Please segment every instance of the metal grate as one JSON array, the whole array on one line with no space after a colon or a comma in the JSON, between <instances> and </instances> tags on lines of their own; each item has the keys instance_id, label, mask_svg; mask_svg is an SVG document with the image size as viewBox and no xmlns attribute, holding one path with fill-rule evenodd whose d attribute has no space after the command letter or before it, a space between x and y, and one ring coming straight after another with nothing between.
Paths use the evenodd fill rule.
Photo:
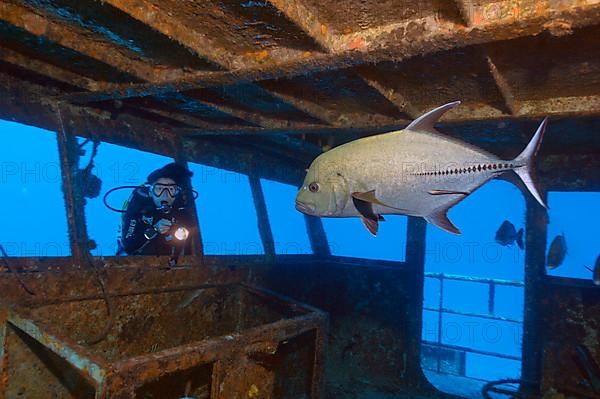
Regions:
<instances>
[{"instance_id":1,"label":"metal grate","mask_svg":"<svg viewBox=\"0 0 600 399\"><path fill-rule=\"evenodd\" d=\"M479 350L478 349L442 343L442 317L443 313L471 317L510 322L522 325L522 320L496 315L495 298L496 286L524 287L524 282L489 278L482 278L448 274L426 272L424 277L437 279L440 283L439 302L438 308L424 306L423 310L438 312L437 337L437 342L423 341L423 349L428 350L435 359L435 364L424 362L423 367L439 374L449 374L480 381L487 381L465 375L466 363L466 354L470 353L489 356L511 360L521 361L521 357L508 355L502 353ZM445 280L463 281L488 285L488 314L480 313L466 312L444 308L443 304L444 292L444 284ZM448 363L453 363L448 368ZM446 367L442 367L446 361Z\"/></svg>"}]
</instances>

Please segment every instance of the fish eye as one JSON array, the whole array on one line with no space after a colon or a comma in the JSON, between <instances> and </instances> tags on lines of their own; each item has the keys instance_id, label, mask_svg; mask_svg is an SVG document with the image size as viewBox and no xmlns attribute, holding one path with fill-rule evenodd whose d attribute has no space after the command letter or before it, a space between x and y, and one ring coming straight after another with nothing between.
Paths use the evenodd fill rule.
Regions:
<instances>
[{"instance_id":1,"label":"fish eye","mask_svg":"<svg viewBox=\"0 0 600 399\"><path fill-rule=\"evenodd\" d=\"M308 187L310 192L311 192L315 193L319 191L320 187L318 183L314 182L312 183L310 183Z\"/></svg>"}]
</instances>

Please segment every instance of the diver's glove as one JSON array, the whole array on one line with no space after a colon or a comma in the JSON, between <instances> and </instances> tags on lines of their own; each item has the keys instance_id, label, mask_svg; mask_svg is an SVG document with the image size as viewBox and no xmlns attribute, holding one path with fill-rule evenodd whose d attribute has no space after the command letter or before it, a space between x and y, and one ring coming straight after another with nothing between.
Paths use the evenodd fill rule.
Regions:
<instances>
[{"instance_id":1,"label":"diver's glove","mask_svg":"<svg viewBox=\"0 0 600 399\"><path fill-rule=\"evenodd\" d=\"M154 230L161 234L167 234L170 230L173 223L170 220L162 218L158 222L154 224Z\"/></svg>"}]
</instances>

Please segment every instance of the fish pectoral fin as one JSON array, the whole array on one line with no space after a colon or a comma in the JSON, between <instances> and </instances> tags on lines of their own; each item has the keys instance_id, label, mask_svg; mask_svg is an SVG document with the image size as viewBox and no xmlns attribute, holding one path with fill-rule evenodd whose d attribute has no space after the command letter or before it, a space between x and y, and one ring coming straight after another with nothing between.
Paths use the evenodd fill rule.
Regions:
<instances>
[{"instance_id":1,"label":"fish pectoral fin","mask_svg":"<svg viewBox=\"0 0 600 399\"><path fill-rule=\"evenodd\" d=\"M372 191L362 192L353 192L352 194L352 198L358 200L373 204L379 205L385 207L402 211L402 209L401 208L397 208L384 203L377 198L375 194L375 190L370 190Z\"/></svg>"},{"instance_id":2,"label":"fish pectoral fin","mask_svg":"<svg viewBox=\"0 0 600 399\"><path fill-rule=\"evenodd\" d=\"M352 197L353 203L355 207L364 219L365 218L376 221L380 218L375 214L373 210L372 203L363 200L355 197L353 193Z\"/></svg>"},{"instance_id":3,"label":"fish pectoral fin","mask_svg":"<svg viewBox=\"0 0 600 399\"><path fill-rule=\"evenodd\" d=\"M437 189L435 190L431 190L427 192L431 195L447 195L451 194L468 196L470 194L469 192L461 191L449 190Z\"/></svg>"},{"instance_id":4,"label":"fish pectoral fin","mask_svg":"<svg viewBox=\"0 0 600 399\"><path fill-rule=\"evenodd\" d=\"M375 220L361 216L361 220L363 224L370 233L375 237L377 234L379 225L378 220Z\"/></svg>"},{"instance_id":5,"label":"fish pectoral fin","mask_svg":"<svg viewBox=\"0 0 600 399\"><path fill-rule=\"evenodd\" d=\"M428 222L446 231L457 235L461 234L460 230L450 221L447 215L448 208L444 208L435 211L429 215L425 217Z\"/></svg>"}]
</instances>

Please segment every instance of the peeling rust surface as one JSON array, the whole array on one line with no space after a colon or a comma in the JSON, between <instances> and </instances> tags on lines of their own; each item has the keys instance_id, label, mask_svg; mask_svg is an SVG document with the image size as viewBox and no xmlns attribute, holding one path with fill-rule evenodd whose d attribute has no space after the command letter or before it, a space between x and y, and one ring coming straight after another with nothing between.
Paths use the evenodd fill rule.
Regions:
<instances>
[{"instance_id":1,"label":"peeling rust surface","mask_svg":"<svg viewBox=\"0 0 600 399\"><path fill-rule=\"evenodd\" d=\"M315 0L303 0L308 8L315 11L319 16L321 23L334 33L339 34L345 34L377 28L396 22L428 17L435 17L441 19L459 20L458 11L452 1L436 0L421 0L417 1L407 0L388 0L384 1L356 0L344 2L343 10L340 10L340 4L334 1L319 2Z\"/></svg>"},{"instance_id":2,"label":"peeling rust surface","mask_svg":"<svg viewBox=\"0 0 600 399\"><path fill-rule=\"evenodd\" d=\"M85 2L73 0L24 0L29 6L44 10L46 14L54 16L60 20L79 26L90 32L104 38L107 42L111 42L129 51L136 56L151 64L164 67L187 68L202 70L219 70L218 66L211 62L193 55L186 49L150 28L146 25L104 2L91 1Z\"/></svg>"},{"instance_id":3,"label":"peeling rust surface","mask_svg":"<svg viewBox=\"0 0 600 399\"><path fill-rule=\"evenodd\" d=\"M215 0L200 2L180 2L172 0L162 1L151 0L153 12L164 13L167 9L184 26L203 35L211 36L218 46L229 49L233 53L258 53L262 50L282 46L305 51L314 51L319 49L311 38L307 36L277 11L268 1L226 0Z\"/></svg>"},{"instance_id":4,"label":"peeling rust surface","mask_svg":"<svg viewBox=\"0 0 600 399\"><path fill-rule=\"evenodd\" d=\"M320 121L300 111L293 106L272 95L270 92L257 85L251 84L242 84L238 85L223 86L223 88L207 89L201 89L185 93L187 95L198 100L221 105L229 105L241 110L270 118L279 119L293 123L318 124Z\"/></svg>"},{"instance_id":5,"label":"peeling rust surface","mask_svg":"<svg viewBox=\"0 0 600 399\"><path fill-rule=\"evenodd\" d=\"M188 380L192 390L206 393L211 389L215 398L237 398L248 392L260 398L288 397L289 391L299 392L306 397L319 398L322 364L317 361L324 346L322 338L326 329L326 317L322 312L268 292L237 285L213 285L192 289L160 291L115 297L117 319L106 340L90 347L83 343L84 337L94 332L104 316L100 299L62 301L48 305L16 308L10 318L9 342L5 349L8 357L8 384L0 389L10 395L21 392L28 397L40 386L45 386L51 393L60 395L67 389L74 390L73 397L89 397L95 388L102 397L133 398L135 394L160 395L168 382L173 392L184 394ZM36 364L40 359L53 358L32 370L18 366L17 357L29 364ZM44 366L51 372L54 363L63 365L62 372L49 375ZM48 380L50 384L31 383ZM35 375L37 379L32 380L28 374ZM297 369L288 368L292 363Z\"/></svg>"},{"instance_id":6,"label":"peeling rust surface","mask_svg":"<svg viewBox=\"0 0 600 399\"><path fill-rule=\"evenodd\" d=\"M1 60L24 71L23 75L38 81L46 75L65 100L105 109L108 105L99 101L151 96L165 105L155 112L132 101L126 112L135 107L138 116L177 128L184 124L206 129L216 126L242 126L271 128L311 129L321 124L344 128L361 126L375 128L415 118L419 113L450 100L461 99L465 104L445 116L447 121L468 121L486 119L539 117L545 114L579 116L597 114L600 107L598 92L597 27L600 16L598 4L591 0L563 1L450 1L428 0L415 2L355 0L340 6L336 2L212 0L208 3L174 2L150 2L47 0L4 0L0 5L5 46L16 53ZM196 91L196 98L188 98L181 92ZM70 83L83 91L74 95ZM200 118L197 124L184 117ZM355 72L345 68L361 65Z\"/></svg>"},{"instance_id":7,"label":"peeling rust surface","mask_svg":"<svg viewBox=\"0 0 600 399\"><path fill-rule=\"evenodd\" d=\"M121 72L110 65L83 55L69 48L58 45L46 36L37 36L27 31L3 21L0 21L0 38L4 46L8 47L24 56L46 62L52 65L59 65L63 68L76 74L98 80L117 82L141 82L130 74Z\"/></svg>"},{"instance_id":8,"label":"peeling rust surface","mask_svg":"<svg viewBox=\"0 0 600 399\"><path fill-rule=\"evenodd\" d=\"M442 52L425 56L414 57L402 63L382 63L364 72L381 85L391 91L399 93L410 101L410 105L414 108L413 114L419 115L442 104L461 99L461 106L450 111L444 116L444 120L482 118L506 116L506 111L501 94L497 90L485 58L485 50L480 46L472 46L462 49Z\"/></svg>"},{"instance_id":9,"label":"peeling rust surface","mask_svg":"<svg viewBox=\"0 0 600 399\"><path fill-rule=\"evenodd\" d=\"M315 102L328 109L339 114L341 118L347 118L347 123L358 122L367 126L366 118L373 118L373 125L384 122L389 122L402 117L401 113L391 104L376 92L370 90L365 82L350 71L340 71L333 73L326 73L314 74L309 77L305 77L267 82L263 83L276 92L284 92L307 101ZM359 120L363 115L365 120Z\"/></svg>"},{"instance_id":10,"label":"peeling rust surface","mask_svg":"<svg viewBox=\"0 0 600 399\"><path fill-rule=\"evenodd\" d=\"M600 45L600 27L594 26L578 30L569 35L559 37L555 37L548 33L541 34L533 38L515 40L490 45L488 51L512 89L517 101L540 100L557 97L590 96L600 94L600 55L597 50ZM518 57L510 56L519 53ZM585 106L582 100L580 107ZM586 82L584 86L580 84Z\"/></svg>"}]
</instances>

